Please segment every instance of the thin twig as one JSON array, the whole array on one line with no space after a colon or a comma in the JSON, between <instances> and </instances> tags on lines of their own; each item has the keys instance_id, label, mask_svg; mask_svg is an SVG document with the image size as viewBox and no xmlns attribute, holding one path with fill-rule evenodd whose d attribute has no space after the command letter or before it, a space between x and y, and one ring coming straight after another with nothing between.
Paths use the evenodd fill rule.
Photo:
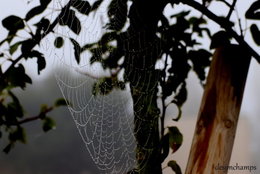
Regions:
<instances>
[{"instance_id":1,"label":"thin twig","mask_svg":"<svg viewBox=\"0 0 260 174\"><path fill-rule=\"evenodd\" d=\"M45 110L45 111L40 113L39 115L31 117L26 118L17 122L17 124L21 125L22 124L30 122L35 120L42 119L44 118L47 113L53 110L53 107L51 107Z\"/></svg>"},{"instance_id":2,"label":"thin twig","mask_svg":"<svg viewBox=\"0 0 260 174\"><path fill-rule=\"evenodd\" d=\"M54 109L53 107L50 107L46 109L38 114L38 115L26 118L22 120L10 123L5 122L7 121L2 122L7 125L9 124L11 126L16 126L26 123L40 119L44 119L46 116L46 114Z\"/></svg>"},{"instance_id":3,"label":"thin twig","mask_svg":"<svg viewBox=\"0 0 260 174\"><path fill-rule=\"evenodd\" d=\"M259 64L260 62L260 57L258 53L248 45L248 44L244 39L243 37L239 35L232 29L232 25L230 21L224 18L222 18L216 15L209 10L201 4L193 0L179 0L180 2L196 9L207 16L210 19L219 25L224 29L242 46L258 61Z\"/></svg>"},{"instance_id":4,"label":"thin twig","mask_svg":"<svg viewBox=\"0 0 260 174\"><path fill-rule=\"evenodd\" d=\"M235 8L235 6L237 2L237 0L233 0L233 2L229 10L229 12L226 18L229 20Z\"/></svg>"},{"instance_id":5,"label":"thin twig","mask_svg":"<svg viewBox=\"0 0 260 174\"><path fill-rule=\"evenodd\" d=\"M235 9L237 18L238 19L238 23L241 35L242 36L244 37L243 28L242 27L241 20L238 13L237 9Z\"/></svg>"},{"instance_id":6,"label":"thin twig","mask_svg":"<svg viewBox=\"0 0 260 174\"><path fill-rule=\"evenodd\" d=\"M221 2L222 2L226 5L231 8L233 6L231 4L224 0L217 0Z\"/></svg>"}]
</instances>

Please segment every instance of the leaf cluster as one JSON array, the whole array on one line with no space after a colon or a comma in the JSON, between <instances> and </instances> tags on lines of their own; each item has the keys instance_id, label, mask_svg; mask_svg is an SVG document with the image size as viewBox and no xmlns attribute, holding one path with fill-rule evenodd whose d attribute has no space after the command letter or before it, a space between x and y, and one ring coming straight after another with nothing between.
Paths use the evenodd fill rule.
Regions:
<instances>
[{"instance_id":1,"label":"leaf cluster","mask_svg":"<svg viewBox=\"0 0 260 174\"><path fill-rule=\"evenodd\" d=\"M260 7L260 1L257 1L253 2L249 9L247 11L245 15L246 18L252 20L260 20L260 11L259 13ZM258 46L260 46L260 31L257 25L255 23L250 26L250 29L253 39Z\"/></svg>"},{"instance_id":2,"label":"leaf cluster","mask_svg":"<svg viewBox=\"0 0 260 174\"><path fill-rule=\"evenodd\" d=\"M34 47L39 46L41 41L44 36L52 31L50 21L44 17L40 18L33 24L34 30L30 27L28 22L33 18L46 10L51 1L52 0L41 0L39 6L35 7L28 11L24 18L13 15L9 16L2 20L2 26L8 31L8 35L0 43L1 52L0 57L2 63L0 65L0 137L7 137L9 141L8 145L3 150L6 154L13 148L16 142L26 143L26 132L24 126L25 123L41 119L43 131L47 132L55 127L55 121L50 117L46 115L57 107L66 105L64 99L60 99L52 106L44 105L39 112L38 115L30 116L25 112L22 104L14 91L18 89L25 90L27 85L32 84L32 79L27 73L23 63L21 63L21 60L36 59L37 69L39 75L46 67L46 61L43 53ZM27 33L27 37L23 38L19 37L19 32L21 31ZM8 46L6 51L1 48ZM7 67L7 69L3 71L3 67Z\"/></svg>"}]
</instances>

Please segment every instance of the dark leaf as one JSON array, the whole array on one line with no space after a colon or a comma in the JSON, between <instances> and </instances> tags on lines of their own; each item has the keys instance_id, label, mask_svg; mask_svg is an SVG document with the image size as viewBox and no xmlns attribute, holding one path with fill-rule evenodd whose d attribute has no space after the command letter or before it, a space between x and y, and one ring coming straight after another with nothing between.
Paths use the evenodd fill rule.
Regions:
<instances>
[{"instance_id":1,"label":"dark leaf","mask_svg":"<svg viewBox=\"0 0 260 174\"><path fill-rule=\"evenodd\" d=\"M22 143L26 143L26 139L25 130L21 127L19 125L15 131L10 133L9 135L9 139L11 142L20 141Z\"/></svg>"},{"instance_id":2,"label":"dark leaf","mask_svg":"<svg viewBox=\"0 0 260 174\"><path fill-rule=\"evenodd\" d=\"M70 39L72 43L74 48L74 53L75 59L79 65L80 62L80 58L81 48L78 42L75 40L71 38Z\"/></svg>"},{"instance_id":3,"label":"dark leaf","mask_svg":"<svg viewBox=\"0 0 260 174\"><path fill-rule=\"evenodd\" d=\"M251 33L254 41L255 41L256 44L260 46L260 32L256 24L252 24L250 28Z\"/></svg>"},{"instance_id":4,"label":"dark leaf","mask_svg":"<svg viewBox=\"0 0 260 174\"><path fill-rule=\"evenodd\" d=\"M190 46L191 47L195 44L197 43L193 40L192 39L192 35L193 34L184 32L182 36L182 37L181 41L182 39L186 44L186 46Z\"/></svg>"},{"instance_id":5,"label":"dark leaf","mask_svg":"<svg viewBox=\"0 0 260 174\"><path fill-rule=\"evenodd\" d=\"M8 35L6 39L4 40L6 41L10 44L12 40L13 40L16 35L16 32L18 31L14 31L12 30L8 32Z\"/></svg>"},{"instance_id":6,"label":"dark leaf","mask_svg":"<svg viewBox=\"0 0 260 174\"><path fill-rule=\"evenodd\" d=\"M98 0L94 2L92 6L90 11L92 11L97 10L99 6L100 6L103 1L104 0Z\"/></svg>"},{"instance_id":7,"label":"dark leaf","mask_svg":"<svg viewBox=\"0 0 260 174\"><path fill-rule=\"evenodd\" d=\"M166 159L169 153L169 133L166 134L166 136L165 134L161 140L162 151L161 156L161 163Z\"/></svg>"},{"instance_id":8,"label":"dark leaf","mask_svg":"<svg viewBox=\"0 0 260 174\"><path fill-rule=\"evenodd\" d=\"M108 8L108 12L109 22L107 25L107 28L111 30L120 31L124 26L127 20L127 0L120 0L122 1L116 0L112 0Z\"/></svg>"},{"instance_id":9,"label":"dark leaf","mask_svg":"<svg viewBox=\"0 0 260 174\"><path fill-rule=\"evenodd\" d=\"M78 35L80 33L81 29L81 24L78 18L75 14L75 11L68 9L63 9L62 14L61 12L60 17L59 24L64 26L65 25L69 27L74 33Z\"/></svg>"},{"instance_id":10,"label":"dark leaf","mask_svg":"<svg viewBox=\"0 0 260 174\"><path fill-rule=\"evenodd\" d=\"M35 58L37 58L38 72L39 75L40 73L40 71L44 69L46 66L46 62L44 56L43 58L43 54L38 51L34 50L28 54L28 57Z\"/></svg>"},{"instance_id":11,"label":"dark leaf","mask_svg":"<svg viewBox=\"0 0 260 174\"><path fill-rule=\"evenodd\" d=\"M14 113L16 116L21 118L22 117L23 117L24 110L23 109L22 105L21 105L19 100L14 94L14 93L9 90L8 92L10 96L11 97L13 102L8 105L10 108L10 106L13 107L14 111L13 115Z\"/></svg>"},{"instance_id":12,"label":"dark leaf","mask_svg":"<svg viewBox=\"0 0 260 174\"><path fill-rule=\"evenodd\" d=\"M24 73L24 82L31 84L32 84L32 80L31 79L28 75Z\"/></svg>"},{"instance_id":13,"label":"dark leaf","mask_svg":"<svg viewBox=\"0 0 260 174\"><path fill-rule=\"evenodd\" d=\"M206 24L207 22L204 18L200 17L199 18L195 17L191 17L189 20L189 22L193 25L197 25L195 26L202 24Z\"/></svg>"},{"instance_id":14,"label":"dark leaf","mask_svg":"<svg viewBox=\"0 0 260 174\"><path fill-rule=\"evenodd\" d=\"M40 110L41 113L47 113L49 108L47 104L42 104ZM45 115L43 115L42 118L45 118Z\"/></svg>"},{"instance_id":15,"label":"dark leaf","mask_svg":"<svg viewBox=\"0 0 260 174\"><path fill-rule=\"evenodd\" d=\"M6 121L9 122L7 123L11 125L16 123L17 122L17 118L19 117L23 117L23 112L22 107L17 105L16 103L13 102L9 103L8 102L7 108L7 113L6 111L7 115L5 116L9 118L6 118Z\"/></svg>"},{"instance_id":16,"label":"dark leaf","mask_svg":"<svg viewBox=\"0 0 260 174\"><path fill-rule=\"evenodd\" d=\"M168 27L169 27L169 22L168 18L164 15L162 15L160 20L162 24L163 28Z\"/></svg>"},{"instance_id":17,"label":"dark leaf","mask_svg":"<svg viewBox=\"0 0 260 174\"><path fill-rule=\"evenodd\" d=\"M25 20L28 21L32 18L36 16L37 15L42 14L40 13L44 12L47 7L47 5L42 5L35 7L30 10L26 15Z\"/></svg>"},{"instance_id":18,"label":"dark leaf","mask_svg":"<svg viewBox=\"0 0 260 174\"><path fill-rule=\"evenodd\" d=\"M186 84L187 83L183 82L178 92L175 96L173 101L177 106L181 107L185 102L187 98L187 93Z\"/></svg>"},{"instance_id":19,"label":"dark leaf","mask_svg":"<svg viewBox=\"0 0 260 174\"><path fill-rule=\"evenodd\" d=\"M36 31L36 36L39 36L37 35L41 36L42 32L48 31L46 30L48 29L50 25L50 21L48 19L44 18L42 18L38 23L34 24L37 28Z\"/></svg>"},{"instance_id":20,"label":"dark leaf","mask_svg":"<svg viewBox=\"0 0 260 174\"><path fill-rule=\"evenodd\" d=\"M10 70L7 74L7 78L10 86L13 87L22 87L20 88L24 89L26 85L26 83L30 83L31 84L32 82L31 78L25 73L25 70L22 64L19 64L18 67L14 67L11 69Z\"/></svg>"},{"instance_id":21,"label":"dark leaf","mask_svg":"<svg viewBox=\"0 0 260 174\"><path fill-rule=\"evenodd\" d=\"M46 6L53 0L40 0L41 5Z\"/></svg>"},{"instance_id":22,"label":"dark leaf","mask_svg":"<svg viewBox=\"0 0 260 174\"><path fill-rule=\"evenodd\" d=\"M3 152L7 154L7 153L11 152L10 151L14 146L14 144L13 143L9 143L3 150Z\"/></svg>"},{"instance_id":23,"label":"dark leaf","mask_svg":"<svg viewBox=\"0 0 260 174\"><path fill-rule=\"evenodd\" d=\"M260 8L260 1L258 0L254 2L247 11L245 15L246 18L251 19L260 20L260 10L259 12Z\"/></svg>"},{"instance_id":24,"label":"dark leaf","mask_svg":"<svg viewBox=\"0 0 260 174\"><path fill-rule=\"evenodd\" d=\"M176 118L173 119L173 121L178 121L181 117L182 113L182 109L181 108L183 104L184 104L187 99L187 95L186 82L183 82L177 94L175 95L173 101L172 99L172 103L176 104L178 110L178 114Z\"/></svg>"},{"instance_id":25,"label":"dark leaf","mask_svg":"<svg viewBox=\"0 0 260 174\"><path fill-rule=\"evenodd\" d=\"M32 8L26 15L25 20L27 21L34 17L35 16L42 13L45 9L43 6L39 6Z\"/></svg>"},{"instance_id":26,"label":"dark leaf","mask_svg":"<svg viewBox=\"0 0 260 174\"><path fill-rule=\"evenodd\" d=\"M222 46L228 45L230 44L229 35L224 31L220 31L216 33L212 36L210 48L212 49L215 48Z\"/></svg>"},{"instance_id":27,"label":"dark leaf","mask_svg":"<svg viewBox=\"0 0 260 174\"><path fill-rule=\"evenodd\" d=\"M21 43L20 41L10 46L10 50L9 51L11 55L16 51L21 44L22 42Z\"/></svg>"},{"instance_id":28,"label":"dark leaf","mask_svg":"<svg viewBox=\"0 0 260 174\"><path fill-rule=\"evenodd\" d=\"M85 15L88 15L90 11L91 7L88 1L79 0L75 0L72 2L72 6L75 8L81 13Z\"/></svg>"},{"instance_id":29,"label":"dark leaf","mask_svg":"<svg viewBox=\"0 0 260 174\"><path fill-rule=\"evenodd\" d=\"M178 31L182 31L182 32L189 28L190 24L188 21L188 19L187 21L184 17L180 16L182 17L178 17L177 20L176 27L178 27Z\"/></svg>"},{"instance_id":30,"label":"dark leaf","mask_svg":"<svg viewBox=\"0 0 260 174\"><path fill-rule=\"evenodd\" d=\"M200 80L203 81L206 79L206 74L205 69L210 65L211 59L212 54L206 50L202 49L195 51L193 50L189 51L188 55L190 59L191 60L193 65L193 69L197 75Z\"/></svg>"},{"instance_id":31,"label":"dark leaf","mask_svg":"<svg viewBox=\"0 0 260 174\"><path fill-rule=\"evenodd\" d=\"M172 65L168 70L169 73L171 74L168 79L164 88L163 87L163 92L165 97L169 96L172 92L176 92L177 88L178 90L179 85L181 85L187 77L189 72L191 68L189 64L188 63L188 56L186 50L186 48L175 48L170 52L170 56L172 60Z\"/></svg>"},{"instance_id":32,"label":"dark leaf","mask_svg":"<svg viewBox=\"0 0 260 174\"><path fill-rule=\"evenodd\" d=\"M0 91L3 91L7 86L8 88L9 83L8 85L9 81L7 80L0 80ZM0 66L0 76L2 76L3 72L2 73L2 69ZM5 78L6 79L9 77ZM8 74L7 72L6 74Z\"/></svg>"},{"instance_id":33,"label":"dark leaf","mask_svg":"<svg viewBox=\"0 0 260 174\"><path fill-rule=\"evenodd\" d=\"M0 102L0 126L1 126L3 119L2 121L2 116L6 114L6 106L2 103L4 102Z\"/></svg>"},{"instance_id":34,"label":"dark leaf","mask_svg":"<svg viewBox=\"0 0 260 174\"><path fill-rule=\"evenodd\" d=\"M178 113L177 117L171 120L175 121L179 121L180 117L181 119L182 114L182 110L181 106L178 106L177 104Z\"/></svg>"},{"instance_id":35,"label":"dark leaf","mask_svg":"<svg viewBox=\"0 0 260 174\"><path fill-rule=\"evenodd\" d=\"M61 48L63 46L64 42L63 38L61 37L57 37L54 42L55 47L57 48Z\"/></svg>"},{"instance_id":36,"label":"dark leaf","mask_svg":"<svg viewBox=\"0 0 260 174\"><path fill-rule=\"evenodd\" d=\"M184 17L188 15L189 15L190 11L182 11L182 12L175 14L171 15L170 18L175 18L175 17L179 18L180 17Z\"/></svg>"},{"instance_id":37,"label":"dark leaf","mask_svg":"<svg viewBox=\"0 0 260 174\"><path fill-rule=\"evenodd\" d=\"M176 174L182 174L180 166L178 165L176 161L172 160L173 161L169 161L167 165L170 167L171 167L171 168L175 173Z\"/></svg>"},{"instance_id":38,"label":"dark leaf","mask_svg":"<svg viewBox=\"0 0 260 174\"><path fill-rule=\"evenodd\" d=\"M172 65L168 72L171 73L172 73L176 76L179 76L180 79L185 79L187 76L188 71L189 73L190 67L187 61L188 55L185 48L175 48L170 52L170 56L172 59Z\"/></svg>"},{"instance_id":39,"label":"dark leaf","mask_svg":"<svg viewBox=\"0 0 260 174\"><path fill-rule=\"evenodd\" d=\"M206 33L211 39L212 36L210 31L209 28L203 27L201 29L206 32Z\"/></svg>"},{"instance_id":40,"label":"dark leaf","mask_svg":"<svg viewBox=\"0 0 260 174\"><path fill-rule=\"evenodd\" d=\"M29 39L22 42L22 44L21 49L22 53L26 59L27 57L28 59L30 52L31 54L31 51L34 47L36 45L34 40L33 39Z\"/></svg>"},{"instance_id":41,"label":"dark leaf","mask_svg":"<svg viewBox=\"0 0 260 174\"><path fill-rule=\"evenodd\" d=\"M199 17L201 18L193 17L192 16L189 20L189 22L192 26L193 32L197 32L200 37L203 37L202 32L205 31L210 37L210 33L209 29L204 27L204 28L199 25L205 24L208 22L203 18Z\"/></svg>"},{"instance_id":42,"label":"dark leaf","mask_svg":"<svg viewBox=\"0 0 260 174\"><path fill-rule=\"evenodd\" d=\"M56 100L54 106L58 107L61 106L66 106L67 104L66 100L63 98L59 98L61 99Z\"/></svg>"},{"instance_id":43,"label":"dark leaf","mask_svg":"<svg viewBox=\"0 0 260 174\"><path fill-rule=\"evenodd\" d=\"M44 132L47 132L53 129L55 129L56 124L54 120L53 119L49 117L45 117L43 121L43 127L42 127Z\"/></svg>"},{"instance_id":44,"label":"dark leaf","mask_svg":"<svg viewBox=\"0 0 260 174\"><path fill-rule=\"evenodd\" d=\"M9 16L6 18L2 20L2 23L5 28L10 31L14 31L16 33L17 30L22 29L25 27L23 20L22 18L21 20L21 18L17 16L12 15L10 16Z\"/></svg>"},{"instance_id":45,"label":"dark leaf","mask_svg":"<svg viewBox=\"0 0 260 174\"><path fill-rule=\"evenodd\" d=\"M167 80L165 85L163 87L163 94L164 98L165 98L171 95L173 91L174 89L175 91L175 87L176 89L178 84L174 82L176 82L174 78L174 76L169 76L168 80Z\"/></svg>"},{"instance_id":46,"label":"dark leaf","mask_svg":"<svg viewBox=\"0 0 260 174\"><path fill-rule=\"evenodd\" d=\"M172 153L174 153L179 149L182 144L183 140L183 136L179 130L176 126L171 127L167 128L169 129L169 143L171 150L172 148Z\"/></svg>"},{"instance_id":47,"label":"dark leaf","mask_svg":"<svg viewBox=\"0 0 260 174\"><path fill-rule=\"evenodd\" d=\"M15 105L14 107L14 103L8 103L7 108L6 106L6 111L4 117L5 122L4 124L8 127L9 127L13 125L17 124L19 116L20 117L22 116L17 115Z\"/></svg>"},{"instance_id":48,"label":"dark leaf","mask_svg":"<svg viewBox=\"0 0 260 174\"><path fill-rule=\"evenodd\" d=\"M44 57L42 56L38 56L37 58L38 70L38 74L40 74L40 70L41 72L44 68L45 70L46 64L46 62Z\"/></svg>"},{"instance_id":49,"label":"dark leaf","mask_svg":"<svg viewBox=\"0 0 260 174\"><path fill-rule=\"evenodd\" d=\"M34 50L28 53L28 57L32 58L37 57L38 57L42 56L43 58L43 54L38 51Z\"/></svg>"}]
</instances>

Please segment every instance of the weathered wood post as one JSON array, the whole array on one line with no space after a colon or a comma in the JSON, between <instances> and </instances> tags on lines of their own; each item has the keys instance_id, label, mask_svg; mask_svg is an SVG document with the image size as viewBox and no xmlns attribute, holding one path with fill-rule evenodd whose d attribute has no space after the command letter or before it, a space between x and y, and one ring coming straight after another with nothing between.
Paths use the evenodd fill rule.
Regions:
<instances>
[{"instance_id":1,"label":"weathered wood post","mask_svg":"<svg viewBox=\"0 0 260 174\"><path fill-rule=\"evenodd\" d=\"M231 155L234 141L239 114L243 96L244 89L251 58L239 45L229 45L221 48L217 48L214 54L209 73L203 97L201 104L195 131L186 170L186 174L226 174L228 170L219 170L219 166L225 166L229 165Z\"/></svg>"}]
</instances>

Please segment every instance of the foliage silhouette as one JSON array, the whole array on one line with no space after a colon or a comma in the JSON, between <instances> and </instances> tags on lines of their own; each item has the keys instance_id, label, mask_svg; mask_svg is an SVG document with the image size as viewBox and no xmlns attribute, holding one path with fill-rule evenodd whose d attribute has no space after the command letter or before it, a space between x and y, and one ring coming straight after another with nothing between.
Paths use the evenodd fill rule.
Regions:
<instances>
[{"instance_id":1,"label":"foliage silhouette","mask_svg":"<svg viewBox=\"0 0 260 174\"><path fill-rule=\"evenodd\" d=\"M259 62L260 57L247 43L243 37L243 33L238 33L233 30L234 23L229 18L235 10L236 0L231 4L223 0L219 0L219 3L223 3L230 9L226 17L217 16L208 9L210 1L200 3L193 0L145 0L141 1L135 0L111 0L107 10L109 21L105 26L106 31L97 42L81 46L75 39L70 38L74 51L74 56L77 63L81 63L81 55L86 51L91 53L90 63L100 63L104 69L108 69L112 72L110 77L101 78L93 87L93 95L105 95L109 93L115 88L124 89L126 84L130 85L131 92L135 114L135 133L137 144L136 153L137 167L128 173L162 173L161 164L169 154L169 148L174 152L182 145L182 135L177 127L165 128L164 121L167 107L171 104L178 106L179 114L172 121L178 121L181 116L181 108L187 98L186 81L188 74L191 70L195 71L202 84L205 84L206 73L205 69L210 65L211 57L211 50L197 49L200 43L198 38L211 38L211 49L229 43L231 38L242 46ZM11 63L4 72L0 71L0 131L8 132L10 142L4 150L8 153L16 141L25 142L25 133L21 124L38 119L43 119L43 130L47 131L53 128L54 122L51 118L46 116L50 111L66 102L59 100L52 106L43 106L38 115L33 117L25 118L23 108L19 100L12 91L16 88L25 89L26 85L32 83L31 79L26 73L24 67L20 61L35 58L37 59L38 75L46 66L45 58L41 52L35 48L45 36L53 33L56 25L66 26L77 36L82 30L82 25L76 14L80 13L87 16L98 9L104 0L97 0L91 5L88 1L78 0L71 0L64 6L55 20L51 21L43 16L34 25L37 30L28 32L30 36L28 39L16 41L18 31L26 29L29 21L46 10L51 1L41 0L40 5L31 9L24 18L12 15L2 20L3 27L8 30L8 36L0 43L0 47L7 43L9 48L8 53L0 52L1 59L5 59ZM185 4L200 12L201 16L192 16L188 10L167 17L163 12L169 3L173 9L180 4ZM244 16L252 20L259 20L259 1L254 1ZM212 36L207 24L208 19L215 22L223 29ZM260 32L256 24L252 24L250 30L256 45L260 44L259 38ZM181 173L180 168L175 161L171 161L167 164L176 173ZM55 48L61 48L64 41L62 37L57 37L54 43ZM164 62L162 68L155 67L158 61ZM124 72L124 79L119 79L120 72ZM157 100L161 100L162 106L160 111ZM16 58L12 56L16 52L21 54ZM138 127L142 127L142 131L137 131ZM120 63L122 57L124 61ZM116 45L110 44L115 42Z\"/></svg>"}]
</instances>

